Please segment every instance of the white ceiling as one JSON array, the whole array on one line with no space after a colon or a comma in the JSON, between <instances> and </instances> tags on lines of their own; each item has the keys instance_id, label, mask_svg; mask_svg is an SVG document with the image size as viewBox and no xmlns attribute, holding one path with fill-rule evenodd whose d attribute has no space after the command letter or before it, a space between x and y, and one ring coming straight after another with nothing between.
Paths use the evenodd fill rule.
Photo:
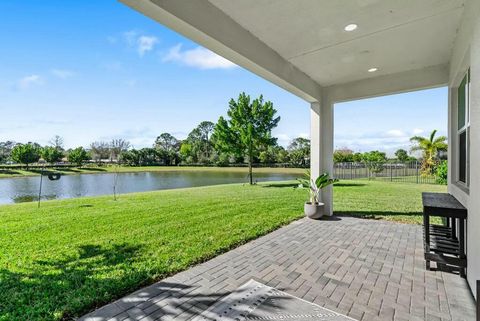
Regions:
<instances>
[{"instance_id":1,"label":"white ceiling","mask_svg":"<svg viewBox=\"0 0 480 321\"><path fill-rule=\"evenodd\" d=\"M326 86L426 67L449 63L454 42L463 11L464 0L236 0L208 0L215 6L256 37L321 85ZM358 29L352 32L344 32L344 27L351 23L358 24ZM372 67L379 67L378 71L372 74L366 71Z\"/></svg>"}]
</instances>

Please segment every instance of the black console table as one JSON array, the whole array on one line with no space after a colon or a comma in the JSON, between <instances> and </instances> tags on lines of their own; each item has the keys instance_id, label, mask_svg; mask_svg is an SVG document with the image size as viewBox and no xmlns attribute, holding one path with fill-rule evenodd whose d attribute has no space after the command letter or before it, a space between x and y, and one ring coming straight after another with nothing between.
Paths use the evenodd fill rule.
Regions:
<instances>
[{"instance_id":1,"label":"black console table","mask_svg":"<svg viewBox=\"0 0 480 321\"><path fill-rule=\"evenodd\" d=\"M442 264L459 271L461 278L466 276L467 260L465 252L465 237L467 214L467 210L456 198L449 194L445 193L422 193L423 207L424 231L424 246L426 265L427 270L430 270L430 262L437 262L437 264ZM442 217L444 220L444 225L436 225L430 224L430 216Z\"/></svg>"}]
</instances>

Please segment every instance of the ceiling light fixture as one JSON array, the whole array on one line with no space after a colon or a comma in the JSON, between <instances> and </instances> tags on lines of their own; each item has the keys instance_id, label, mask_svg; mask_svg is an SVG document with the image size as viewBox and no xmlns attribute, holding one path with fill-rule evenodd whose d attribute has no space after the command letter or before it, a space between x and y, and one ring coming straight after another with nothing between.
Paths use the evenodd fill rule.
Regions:
<instances>
[{"instance_id":1,"label":"ceiling light fixture","mask_svg":"<svg viewBox=\"0 0 480 321\"><path fill-rule=\"evenodd\" d=\"M379 69L375 67L368 69L368 72L372 73L377 71Z\"/></svg>"},{"instance_id":2,"label":"ceiling light fixture","mask_svg":"<svg viewBox=\"0 0 480 321\"><path fill-rule=\"evenodd\" d=\"M355 30L359 27L358 26L357 24L348 24L348 25L344 27L344 30L348 32L350 32Z\"/></svg>"}]
</instances>

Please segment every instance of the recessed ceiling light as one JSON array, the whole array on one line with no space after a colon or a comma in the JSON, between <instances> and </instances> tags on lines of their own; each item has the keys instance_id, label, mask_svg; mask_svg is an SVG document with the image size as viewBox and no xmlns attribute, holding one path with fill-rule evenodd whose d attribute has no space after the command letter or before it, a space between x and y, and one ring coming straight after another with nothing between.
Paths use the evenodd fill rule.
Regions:
<instances>
[{"instance_id":1,"label":"recessed ceiling light","mask_svg":"<svg viewBox=\"0 0 480 321\"><path fill-rule=\"evenodd\" d=\"M368 69L368 72L372 73L377 71L379 69L375 67Z\"/></svg>"},{"instance_id":2,"label":"recessed ceiling light","mask_svg":"<svg viewBox=\"0 0 480 321\"><path fill-rule=\"evenodd\" d=\"M358 26L357 24L348 24L348 25L344 27L344 30L348 32L350 32L355 30L359 27Z\"/></svg>"}]
</instances>

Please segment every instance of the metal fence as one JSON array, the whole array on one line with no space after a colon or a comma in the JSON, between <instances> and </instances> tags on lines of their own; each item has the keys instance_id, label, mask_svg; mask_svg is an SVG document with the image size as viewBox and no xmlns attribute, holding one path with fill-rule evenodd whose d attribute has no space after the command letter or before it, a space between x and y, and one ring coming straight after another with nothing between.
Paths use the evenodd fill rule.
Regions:
<instances>
[{"instance_id":1,"label":"metal fence","mask_svg":"<svg viewBox=\"0 0 480 321\"><path fill-rule=\"evenodd\" d=\"M416 161L411 162L401 163L365 163L361 162L335 163L334 166L334 177L342 180L355 179L372 179L396 182L407 182L421 184L437 184L437 178L433 175L426 175L421 172L421 163Z\"/></svg>"}]
</instances>

